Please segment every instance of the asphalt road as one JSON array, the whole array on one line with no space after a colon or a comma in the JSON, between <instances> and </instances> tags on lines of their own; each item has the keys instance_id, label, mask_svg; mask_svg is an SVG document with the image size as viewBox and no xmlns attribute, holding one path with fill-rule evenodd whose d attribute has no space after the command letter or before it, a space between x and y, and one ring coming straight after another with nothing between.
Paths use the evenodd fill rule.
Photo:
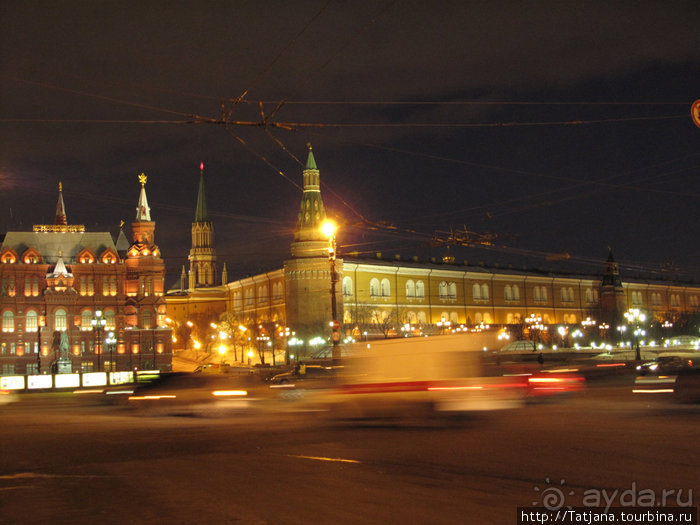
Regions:
<instances>
[{"instance_id":1,"label":"asphalt road","mask_svg":"<svg viewBox=\"0 0 700 525\"><path fill-rule=\"evenodd\" d=\"M487 413L464 421L445 424L426 419L389 425L379 421L361 425L328 424L320 413L275 412L228 415L221 417L158 417L95 404L85 397L37 396L0 407L0 524L48 523L293 524L413 523L418 524L515 524L517 506L544 505L544 495L556 489L566 505L579 505L584 497L620 497L625 490L628 500L644 493L683 489L679 502L696 504L700 496L698 440L700 436L700 406L673 405L655 397L635 397L629 385L606 384L566 399L536 403L512 410Z\"/></svg>"}]
</instances>

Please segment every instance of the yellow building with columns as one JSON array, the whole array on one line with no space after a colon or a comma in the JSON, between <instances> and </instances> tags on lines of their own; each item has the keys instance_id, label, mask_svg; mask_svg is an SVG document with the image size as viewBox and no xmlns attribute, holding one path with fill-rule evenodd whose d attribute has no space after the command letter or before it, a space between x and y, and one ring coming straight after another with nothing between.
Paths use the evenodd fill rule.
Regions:
<instances>
[{"instance_id":1,"label":"yellow building with columns","mask_svg":"<svg viewBox=\"0 0 700 525\"><path fill-rule=\"evenodd\" d=\"M402 329L427 333L485 325L524 326L526 320L537 318L542 325L578 325L586 320L596 320L600 326L609 326L619 320L628 308L644 310L648 317L663 321L698 312L700 308L700 285L665 281L622 281L617 264L611 254L600 275L570 275L545 271L457 264L452 257L428 262L398 257L357 258L341 254L335 261L338 280L336 295L338 314L344 335L397 336ZM330 336L331 306L331 277L328 240L320 230L326 216L320 188L320 173L310 148L303 176L303 191L294 238L290 246L290 258L278 269L243 279L228 282L226 276L216 287L183 275L179 289L171 290L166 298L170 318L185 339L174 343L175 349L188 347L187 330L179 330L189 322L200 340L216 337L214 326L224 317L229 325L246 330L242 341L250 344L285 345L292 331L299 340ZM210 267L217 267L212 246L207 252ZM201 182L198 209L205 201Z\"/></svg>"}]
</instances>

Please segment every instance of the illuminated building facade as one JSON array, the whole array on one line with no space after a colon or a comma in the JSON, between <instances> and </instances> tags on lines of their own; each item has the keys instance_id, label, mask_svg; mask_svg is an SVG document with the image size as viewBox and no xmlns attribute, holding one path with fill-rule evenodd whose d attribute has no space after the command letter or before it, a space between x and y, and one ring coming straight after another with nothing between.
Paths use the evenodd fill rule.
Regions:
<instances>
[{"instance_id":1,"label":"illuminated building facade","mask_svg":"<svg viewBox=\"0 0 700 525\"><path fill-rule=\"evenodd\" d=\"M661 281L621 280L618 266L611 253L603 271L597 275L579 275L455 263L452 258L427 262L398 257L370 259L341 254L335 263L338 274L338 314L346 334L362 334L366 331L375 336L397 333L403 325L420 326L423 331L436 333L443 327L473 327L480 324L522 326L528 317L540 319L543 324L577 325L590 318L604 324L614 322L629 308L644 309L650 318L665 319L700 309L700 285ZM310 150L303 174L304 188L294 239L291 244L291 257L280 269L230 282L205 291L180 289L180 293L167 296L169 316L180 326L194 315L202 319L202 327L217 321L223 312L242 325L270 332L272 327L289 327L301 337L308 338L314 335L328 336L331 313L329 242L321 233L321 225L326 216L320 190L320 174L313 154ZM185 340L177 348L186 346Z\"/></svg>"},{"instance_id":2,"label":"illuminated building facade","mask_svg":"<svg viewBox=\"0 0 700 525\"><path fill-rule=\"evenodd\" d=\"M34 226L33 231L7 232L0 243L0 366L2 375L58 372L57 364L62 357L65 364L63 371L119 371L157 367L162 371L170 370L172 358L170 330L165 322L166 308L164 297L164 264L154 238L155 224L151 219L145 188L146 178L143 174L136 217L132 224L132 243L128 241L121 228L116 243L109 232L86 232L84 225L70 225L67 220L61 184L54 224Z\"/></svg>"}]
</instances>

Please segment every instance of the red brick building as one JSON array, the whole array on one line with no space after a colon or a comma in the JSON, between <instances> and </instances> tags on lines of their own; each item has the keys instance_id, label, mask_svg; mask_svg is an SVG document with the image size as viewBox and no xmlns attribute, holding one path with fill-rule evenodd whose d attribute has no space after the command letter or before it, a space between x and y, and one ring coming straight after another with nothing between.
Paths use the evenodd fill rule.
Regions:
<instances>
[{"instance_id":1,"label":"red brick building","mask_svg":"<svg viewBox=\"0 0 700 525\"><path fill-rule=\"evenodd\" d=\"M34 226L33 231L6 232L0 240L0 371L1 375L47 373L57 370L60 357L64 371L81 371L149 369L171 370L171 332L165 323L166 307L163 295L165 270L159 249L154 240L155 223L151 218L145 190L146 177L142 174L136 217L132 224L132 240L130 244L121 228L116 243L109 232L86 232L84 226L68 224L61 185L54 224Z\"/></svg>"}]
</instances>

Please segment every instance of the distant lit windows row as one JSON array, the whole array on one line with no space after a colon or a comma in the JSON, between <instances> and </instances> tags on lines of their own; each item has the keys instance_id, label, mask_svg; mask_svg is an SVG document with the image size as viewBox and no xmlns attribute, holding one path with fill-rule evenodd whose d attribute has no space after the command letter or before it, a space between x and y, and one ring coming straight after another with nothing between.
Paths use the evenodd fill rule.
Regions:
<instances>
[{"instance_id":1,"label":"distant lit windows row","mask_svg":"<svg viewBox=\"0 0 700 525\"><path fill-rule=\"evenodd\" d=\"M257 304L266 304L268 301L277 302L284 300L284 288L282 282L273 282L271 286L272 292L270 296L268 285L264 284L257 287ZM252 286L247 288L243 291L237 290L233 292L233 306L234 310L239 310L243 307L244 301L246 307L253 307L256 303L256 295L255 290Z\"/></svg>"},{"instance_id":2,"label":"distant lit windows row","mask_svg":"<svg viewBox=\"0 0 700 525\"><path fill-rule=\"evenodd\" d=\"M139 324L141 328L148 329L165 325L165 307L162 305L156 315L156 325L154 325L154 312L147 309L143 309L140 314ZM94 329L93 320L97 319L96 312L86 309L81 312L79 320L79 325L76 318L76 324L81 331L89 331ZM15 332L19 327L16 322L16 316L11 310L7 310L2 313L2 319L1 326L2 332L8 333ZM53 330L58 331L64 331L68 329L68 315L65 309L59 308L53 313ZM33 310L28 310L24 316L25 328L25 332L37 332L39 328L39 316L37 312ZM116 327L115 311L111 309L107 309L99 313L105 321L104 326L104 330L114 330Z\"/></svg>"},{"instance_id":3,"label":"distant lit windows row","mask_svg":"<svg viewBox=\"0 0 700 525\"><path fill-rule=\"evenodd\" d=\"M23 279L24 285L23 295L26 297L35 297L41 294L40 282L43 286L44 277L34 276L28 276ZM81 296L93 296L95 293L95 282L93 276L81 276L78 280L78 291ZM5 296L13 297L17 295L17 285L15 277L11 276L4 276L0 284L0 295ZM117 276L105 276L102 280L102 295L107 296L117 296ZM153 286L152 278L148 278L144 283L143 287L146 295L152 294Z\"/></svg>"},{"instance_id":4,"label":"distant lit windows row","mask_svg":"<svg viewBox=\"0 0 700 525\"><path fill-rule=\"evenodd\" d=\"M38 264L43 262L42 257L37 250L33 248L28 248L20 258L15 251L10 248L6 248L0 255L0 263L5 264L14 264L20 261L26 264ZM89 249L85 247L77 256L75 260L81 264L92 264L99 260L101 262L105 264L115 264L118 260L118 255L114 250L109 248L102 252L99 258Z\"/></svg>"}]
</instances>

